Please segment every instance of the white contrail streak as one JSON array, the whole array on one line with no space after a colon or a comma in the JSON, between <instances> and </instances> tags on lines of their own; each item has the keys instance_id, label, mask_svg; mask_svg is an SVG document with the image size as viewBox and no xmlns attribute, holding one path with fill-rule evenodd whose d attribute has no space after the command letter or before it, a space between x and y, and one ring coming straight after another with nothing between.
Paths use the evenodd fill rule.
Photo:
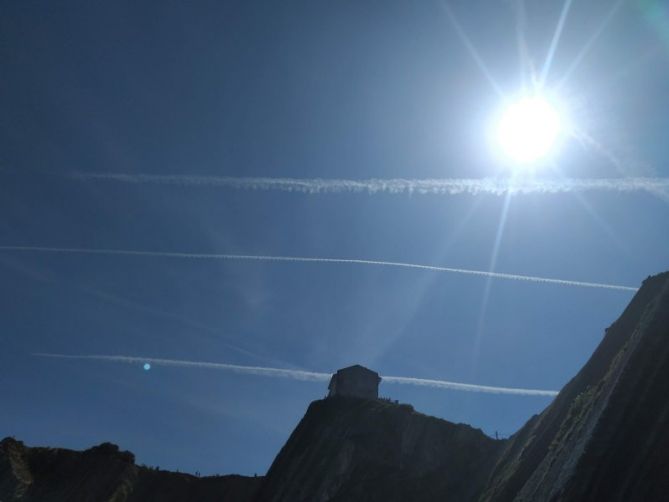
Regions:
<instances>
[{"instance_id":1,"label":"white contrail streak","mask_svg":"<svg viewBox=\"0 0 669 502\"><path fill-rule=\"evenodd\" d=\"M309 263L349 264L382 266L461 274L492 278L569 286L607 289L627 291L637 291L638 288L620 285L559 279L488 271L425 265L401 262L359 259L283 256L255 255L219 254L149 251L113 249L41 247L31 246L0 246L0 251L21 252L34 252L53 253L127 256L177 258L203 260L236 260Z\"/></svg>"},{"instance_id":2,"label":"white contrail streak","mask_svg":"<svg viewBox=\"0 0 669 502\"><path fill-rule=\"evenodd\" d=\"M549 390L515 388L501 387L459 383L447 381L407 377L383 376L382 381L386 383L402 384L463 391L499 394L506 394L544 396L556 396L559 391Z\"/></svg>"},{"instance_id":3,"label":"white contrail streak","mask_svg":"<svg viewBox=\"0 0 669 502\"><path fill-rule=\"evenodd\" d=\"M33 356L64 359L87 360L94 360L135 364L140 364L148 363L156 365L179 367L188 367L208 369L223 370L239 373L307 381L329 381L331 374L305 371L300 370L236 365L224 363L217 363L194 361L188 361L167 359L138 357L134 356L92 355L72 355L45 353L34 353Z\"/></svg>"},{"instance_id":4,"label":"white contrail streak","mask_svg":"<svg viewBox=\"0 0 669 502\"><path fill-rule=\"evenodd\" d=\"M249 190L296 192L309 194L328 193L337 193L438 194L445 195L472 194L515 195L537 193L561 193L595 191L631 192L644 191L652 193L669 189L669 178L636 177L620 178L568 178L552 179L530 178L485 178L407 179L396 178L384 179L365 179L361 180L347 179L244 177L231 177L176 175L124 174L104 173L73 173L68 177L84 181L106 181L136 184L158 184L188 186L202 186Z\"/></svg>"},{"instance_id":5,"label":"white contrail streak","mask_svg":"<svg viewBox=\"0 0 669 502\"><path fill-rule=\"evenodd\" d=\"M143 364L147 363L159 366L198 368L228 371L236 373L306 381L315 381L322 382L329 381L332 375L331 373L264 367L236 365L231 364L194 361L189 361L144 357L115 355L71 355L47 353L34 353L33 356L76 360L92 360L133 364ZM434 380L408 377L382 376L382 382L393 384L401 384L421 386L452 390L498 394L508 394L530 396L555 396L559 392L551 390L546 390L502 387L468 384L439 380Z\"/></svg>"}]
</instances>

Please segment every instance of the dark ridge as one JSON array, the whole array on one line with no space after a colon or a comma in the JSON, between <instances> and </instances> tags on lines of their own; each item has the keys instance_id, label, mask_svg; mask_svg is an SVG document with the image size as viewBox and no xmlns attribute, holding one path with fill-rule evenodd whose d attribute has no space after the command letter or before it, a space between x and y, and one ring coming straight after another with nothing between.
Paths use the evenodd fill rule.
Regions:
<instances>
[{"instance_id":1,"label":"dark ridge","mask_svg":"<svg viewBox=\"0 0 669 502\"><path fill-rule=\"evenodd\" d=\"M605 337L586 364L541 415L534 417L511 439L493 473L490 483L482 500L498 502L528 500L658 500L662 498L622 497L610 492L613 486L623 490L622 484L639 485L626 474L630 467L621 449L627 448L629 453L647 455L649 451L640 454L652 435L667 440L660 431L667 415L667 386L669 380L667 351L669 347L669 300L667 296L669 273L664 273L647 279L618 320L607 329ZM655 462L652 455L638 465L646 465L648 469L664 469L666 480L669 474L667 453L661 453ZM666 481L654 476L652 486L666 486ZM589 494L604 492L609 495L592 498ZM638 471L635 477L644 480ZM609 464L601 463L605 456ZM562 498L567 491L571 497Z\"/></svg>"},{"instance_id":2,"label":"dark ridge","mask_svg":"<svg viewBox=\"0 0 669 502\"><path fill-rule=\"evenodd\" d=\"M5 438L0 443L0 501L79 502L133 502L156 500L168 502L189 501L246 502L252 499L262 478L254 478L234 475L224 476L197 477L189 474L158 470L136 465L134 455L110 443L104 443L84 451L52 448L28 447L13 438Z\"/></svg>"},{"instance_id":3,"label":"dark ridge","mask_svg":"<svg viewBox=\"0 0 669 502\"><path fill-rule=\"evenodd\" d=\"M411 406L394 404L386 401L345 397L332 397L312 403L301 421L273 463L256 499L257 502L283 501L302 502L317 500L340 501L418 501L449 500L463 502L476 500L505 441L496 441L468 425L452 423L415 412Z\"/></svg>"},{"instance_id":4,"label":"dark ridge","mask_svg":"<svg viewBox=\"0 0 669 502\"><path fill-rule=\"evenodd\" d=\"M456 424L415 412L413 407L383 400L339 395L313 402L264 477L220 476L203 478L137 466L133 455L108 442L82 452L49 448L30 448L9 437L0 442L0 501L74 501L137 502L141 501L334 502L456 501L461 502L658 502L667 500L669 485L669 272L647 279L618 320L607 329L604 338L587 363L542 413L533 417L508 440L494 440L468 425Z\"/></svg>"}]
</instances>

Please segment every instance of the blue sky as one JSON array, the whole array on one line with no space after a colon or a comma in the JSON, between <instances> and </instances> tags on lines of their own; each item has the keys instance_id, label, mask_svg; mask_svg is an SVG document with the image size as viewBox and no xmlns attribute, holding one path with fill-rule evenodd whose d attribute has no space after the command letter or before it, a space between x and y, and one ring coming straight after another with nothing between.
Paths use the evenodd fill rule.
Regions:
<instances>
[{"instance_id":1,"label":"blue sky","mask_svg":"<svg viewBox=\"0 0 669 502\"><path fill-rule=\"evenodd\" d=\"M503 272L637 287L646 276L668 269L669 209L667 198L644 191L524 194L507 198L489 194L296 193L215 186L82 180L71 177L72 172L187 176L354 179L508 177L513 168L490 148L486 130L501 100L467 49L440 2L220 2L144 4L132 2L4 3L0 18L2 77L0 84L0 245L371 259ZM5 307L0 318L0 436L13 435L27 443L82 448L109 440L135 452L140 463L203 473L263 473L313 399L324 396L327 385L200 369L120 364L90 360L45 359L31 353L128 355L329 372L358 362L385 374L511 387L559 389L583 364L630 299L631 292L499 280L426 271L340 264L245 262L14 251L0 251L0 296ZM669 11L657 2L599 2L572 2L545 85L557 85L610 12L614 12L560 90L573 121L592 141L568 138L554 156L536 167L536 179L668 177L666 142L669 71ZM452 13L504 95L516 95L532 66L542 69L563 4L529 1L523 27L511 2L450 2ZM508 436L550 402L550 398L472 393L382 384L381 394L412 404L420 411ZM520 64L518 33L525 38L529 57Z\"/></svg>"}]
</instances>

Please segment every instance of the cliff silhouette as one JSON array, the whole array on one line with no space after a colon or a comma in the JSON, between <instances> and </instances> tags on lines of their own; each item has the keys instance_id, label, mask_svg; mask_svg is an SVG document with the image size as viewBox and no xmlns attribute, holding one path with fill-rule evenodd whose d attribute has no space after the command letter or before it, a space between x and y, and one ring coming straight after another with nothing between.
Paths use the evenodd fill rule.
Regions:
<instances>
[{"instance_id":1,"label":"cliff silhouette","mask_svg":"<svg viewBox=\"0 0 669 502\"><path fill-rule=\"evenodd\" d=\"M583 501L587 500L624 501L665 501L669 492L669 361L669 271L647 279L618 320L606 330L606 335L587 363L541 414L532 418L509 442L482 497L481 501Z\"/></svg>"},{"instance_id":2,"label":"cliff silhouette","mask_svg":"<svg viewBox=\"0 0 669 502\"><path fill-rule=\"evenodd\" d=\"M370 400L347 397L335 397L314 402L273 463L257 497L256 501L335 501L354 500L377 501L397 500L428 501L442 499L446 493L454 500L465 502L476 499L504 443L490 438L479 430L463 424L456 424L415 412L411 406L394 404L380 400Z\"/></svg>"},{"instance_id":3,"label":"cliff silhouette","mask_svg":"<svg viewBox=\"0 0 669 502\"><path fill-rule=\"evenodd\" d=\"M133 502L148 501L181 502L193 501L212 502L244 502L251 501L262 479L235 475L198 477L189 474L164 471L136 465L134 455L110 443L105 443L81 452L56 448L28 447L13 438L5 438L0 443L0 501L79 502Z\"/></svg>"},{"instance_id":4,"label":"cliff silhouette","mask_svg":"<svg viewBox=\"0 0 669 502\"><path fill-rule=\"evenodd\" d=\"M0 441L0 501L127 501L152 500L264 502L337 501L419 501L498 502L663 501L669 492L669 297L669 272L648 278L618 320L607 329L604 338L587 363L542 413L533 417L509 440L494 440L473 427L419 414L411 406L382 400L337 396L313 402L264 477L227 476L204 478L135 466L133 455L107 443L83 452L45 448L30 448L10 438Z\"/></svg>"}]
</instances>

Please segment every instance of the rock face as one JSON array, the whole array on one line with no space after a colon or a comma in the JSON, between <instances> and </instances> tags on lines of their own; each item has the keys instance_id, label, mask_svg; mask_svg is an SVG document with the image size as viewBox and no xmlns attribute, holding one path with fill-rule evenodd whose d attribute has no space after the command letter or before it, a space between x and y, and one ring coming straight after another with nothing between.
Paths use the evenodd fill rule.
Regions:
<instances>
[{"instance_id":1,"label":"rock face","mask_svg":"<svg viewBox=\"0 0 669 502\"><path fill-rule=\"evenodd\" d=\"M547 501L663 501L669 498L669 272L647 279L623 314L606 332L605 337L585 366L562 390L551 405L540 415L533 418L508 442L481 501Z\"/></svg>"},{"instance_id":2,"label":"rock face","mask_svg":"<svg viewBox=\"0 0 669 502\"><path fill-rule=\"evenodd\" d=\"M257 497L257 502L284 501L298 502L339 501L454 501L463 502L476 500L505 442L494 440L467 425L453 423L416 413L410 405L399 405L384 401L345 397L333 397L311 403L307 412L273 463Z\"/></svg>"},{"instance_id":3,"label":"rock face","mask_svg":"<svg viewBox=\"0 0 669 502\"><path fill-rule=\"evenodd\" d=\"M302 501L378 501L422 500L500 502L669 501L669 272L647 279L619 319L610 328L589 361L540 415L534 417L508 441L493 441L474 429L417 414L412 410L377 401L334 398L314 402L274 462L258 494L257 502Z\"/></svg>"},{"instance_id":4,"label":"rock face","mask_svg":"<svg viewBox=\"0 0 669 502\"><path fill-rule=\"evenodd\" d=\"M186 501L246 502L252 499L262 479L239 476L220 476L199 478L191 475L155 470L135 465L133 453L120 451L116 445L106 443L82 452L63 449L26 447L22 442L7 437L0 442L0 501L43 502L134 502L156 500L169 502Z\"/></svg>"},{"instance_id":5,"label":"rock face","mask_svg":"<svg viewBox=\"0 0 669 502\"><path fill-rule=\"evenodd\" d=\"M466 425L453 423L416 413L412 407L379 400L336 395L313 403L269 469L266 479L235 476L201 478L135 466L133 455L107 443L83 452L45 448L29 448L10 438L0 442L0 501L137 501L334 502L454 501L463 502L575 502L596 501L619 502L657 502L669 500L669 272L647 279L619 319L610 328L589 361L541 414L531 418L510 440L497 441Z\"/></svg>"}]
</instances>

